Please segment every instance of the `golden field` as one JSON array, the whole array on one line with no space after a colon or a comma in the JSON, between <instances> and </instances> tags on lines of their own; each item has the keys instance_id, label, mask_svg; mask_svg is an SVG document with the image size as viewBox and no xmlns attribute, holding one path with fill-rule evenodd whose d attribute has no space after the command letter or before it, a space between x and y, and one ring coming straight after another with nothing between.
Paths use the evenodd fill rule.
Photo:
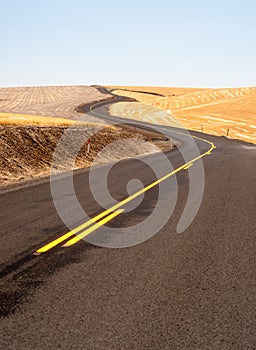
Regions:
<instances>
[{"instance_id":1,"label":"golden field","mask_svg":"<svg viewBox=\"0 0 256 350\"><path fill-rule=\"evenodd\" d=\"M150 109L148 112L152 123L168 125L168 115L174 117L170 119L170 125L173 125L174 118L186 128L193 130L203 131L206 133L222 136L227 134L229 128L229 137L235 139L239 139L250 142L256 143L256 87L242 88L210 89L204 89L153 87L111 87L113 92L118 95L134 98L141 103L159 108L167 113L162 118L160 113L157 117L152 117ZM136 112L132 118L131 114L127 117L136 119ZM158 96L149 93L157 93L165 96ZM137 117L141 119L141 113L138 113ZM124 104L119 108L124 111ZM145 119L147 114L143 113Z\"/></svg>"},{"instance_id":2,"label":"golden field","mask_svg":"<svg viewBox=\"0 0 256 350\"><path fill-rule=\"evenodd\" d=\"M25 114L4 113L0 113L0 126L17 125L21 126L22 125L46 126L62 126L66 127L71 126L77 126L100 127L110 127L110 126L99 123L92 122L78 121L62 118L58 118L41 116L37 116Z\"/></svg>"},{"instance_id":3,"label":"golden field","mask_svg":"<svg viewBox=\"0 0 256 350\"><path fill-rule=\"evenodd\" d=\"M165 96L172 96L174 93L176 96L186 94L184 93L189 93L201 90L203 90L204 89L194 88L188 88L168 87L163 87L153 86L149 87L141 86L109 86L108 88L116 90L122 89L120 90L125 90L137 92L155 93L158 94Z\"/></svg>"}]
</instances>

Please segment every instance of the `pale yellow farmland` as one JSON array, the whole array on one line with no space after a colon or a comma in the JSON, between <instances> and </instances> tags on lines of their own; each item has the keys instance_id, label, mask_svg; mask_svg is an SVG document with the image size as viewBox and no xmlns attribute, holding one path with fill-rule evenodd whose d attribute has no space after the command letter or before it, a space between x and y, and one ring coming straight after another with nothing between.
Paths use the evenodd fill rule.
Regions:
<instances>
[{"instance_id":1,"label":"pale yellow farmland","mask_svg":"<svg viewBox=\"0 0 256 350\"><path fill-rule=\"evenodd\" d=\"M6 88L0 88L0 112L31 115L38 116L44 116L58 118L70 119L74 120L78 118L88 122L99 122L98 118L88 115L88 114L81 117L81 114L77 113L76 109L79 105L96 101L100 101L111 97L111 95L105 94L93 87L83 86L43 86L41 87L28 87Z\"/></svg>"},{"instance_id":2,"label":"pale yellow farmland","mask_svg":"<svg viewBox=\"0 0 256 350\"><path fill-rule=\"evenodd\" d=\"M159 94L165 96L171 96L175 95L177 96L182 95L188 93L192 93L192 92L204 90L204 89L197 88L193 88L165 87L152 86L147 87L143 86L109 86L108 88L110 89L119 90L119 89L137 92L142 92Z\"/></svg>"},{"instance_id":3,"label":"pale yellow farmland","mask_svg":"<svg viewBox=\"0 0 256 350\"><path fill-rule=\"evenodd\" d=\"M200 131L202 130L207 133L221 136L228 134L230 138L239 139L250 142L256 143L256 87L242 88L210 89L205 89L193 90L184 88L157 88L149 87L145 88L141 87L130 87L128 92L128 87L120 88L116 91L113 86L113 92L118 95L134 98L141 103L159 108L173 118L169 120L171 126L174 118L186 128ZM166 124L166 114L162 120L159 116L155 117L153 122L157 124ZM149 93L161 93L167 96L157 96ZM137 119L142 117L140 112ZM143 89L147 93L142 93ZM133 92L136 90L141 92ZM132 116L136 119L136 115ZM125 108L122 105L121 109Z\"/></svg>"},{"instance_id":4,"label":"pale yellow farmland","mask_svg":"<svg viewBox=\"0 0 256 350\"><path fill-rule=\"evenodd\" d=\"M102 107L101 110L103 114L109 114L113 116L125 118L134 119L146 122L153 124L158 124L165 125L182 128L183 126L178 120L178 119L173 117L168 113L166 111L162 110L158 107L153 106L142 103L134 102L119 102L106 106Z\"/></svg>"}]
</instances>

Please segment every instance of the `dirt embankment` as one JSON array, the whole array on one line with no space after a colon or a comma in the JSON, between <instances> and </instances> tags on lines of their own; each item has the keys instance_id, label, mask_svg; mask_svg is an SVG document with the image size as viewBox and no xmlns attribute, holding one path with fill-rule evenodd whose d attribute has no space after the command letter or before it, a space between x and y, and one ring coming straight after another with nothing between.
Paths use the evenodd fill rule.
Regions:
<instances>
[{"instance_id":1,"label":"dirt embankment","mask_svg":"<svg viewBox=\"0 0 256 350\"><path fill-rule=\"evenodd\" d=\"M157 148L151 141L155 142L156 135L142 134L137 133L132 130L115 127L96 128L94 127L68 127L16 126L0 127L0 187L5 187L11 184L22 183L26 180L49 176L52 164L53 156L59 141L65 132L65 147L59 154L57 173L71 168L84 168L92 165L97 155L97 164L118 160L125 158L156 152ZM73 155L77 146L82 139L83 141L83 146L75 157ZM90 137L90 152L87 154L87 138ZM75 159L75 165L72 165L73 159ZM115 142L119 142L117 146Z\"/></svg>"}]
</instances>

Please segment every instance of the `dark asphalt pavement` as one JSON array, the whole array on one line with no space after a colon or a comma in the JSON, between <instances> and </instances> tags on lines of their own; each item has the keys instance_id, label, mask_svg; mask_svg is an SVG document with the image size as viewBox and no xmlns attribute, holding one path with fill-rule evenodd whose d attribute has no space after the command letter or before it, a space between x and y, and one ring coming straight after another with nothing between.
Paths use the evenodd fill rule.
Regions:
<instances>
[{"instance_id":1,"label":"dark asphalt pavement","mask_svg":"<svg viewBox=\"0 0 256 350\"><path fill-rule=\"evenodd\" d=\"M192 224L181 234L176 233L176 229L186 203L189 189L189 170L183 170L177 174L178 190L178 200L173 214L164 227L150 239L143 243L129 248L119 249L100 248L82 241L69 248L57 247L47 253L37 256L32 254L37 248L68 231L60 219L52 201L49 181L39 182L0 195L1 209L0 263L1 289L0 349L10 350L25 349L95 349L114 350L121 349L244 350L256 350L256 267L255 240L256 222L255 218L256 200L256 148L244 143L197 133L192 133L215 143L217 148L203 159L205 174L205 189L200 209ZM151 169L140 161L130 159L118 163L110 173L108 184L112 196L119 200L127 196L126 182L136 177L146 185L157 179ZM143 201L138 208L129 213L122 214L107 225L115 227L130 225L141 221L151 213L157 200L158 192L157 187L145 193ZM93 198L88 185L88 171L76 171L74 178L76 193L83 208L92 216L99 212L100 208ZM175 168L183 162L177 149L166 154ZM182 143L180 150L190 156L190 140L179 134L176 138ZM157 154L148 156L157 167L161 167L161 157ZM201 153L206 152L209 146L198 140L196 142ZM172 195L172 182L166 188L166 195ZM171 135L176 131L163 126L166 134ZM103 171L100 166L95 171Z\"/></svg>"}]
</instances>

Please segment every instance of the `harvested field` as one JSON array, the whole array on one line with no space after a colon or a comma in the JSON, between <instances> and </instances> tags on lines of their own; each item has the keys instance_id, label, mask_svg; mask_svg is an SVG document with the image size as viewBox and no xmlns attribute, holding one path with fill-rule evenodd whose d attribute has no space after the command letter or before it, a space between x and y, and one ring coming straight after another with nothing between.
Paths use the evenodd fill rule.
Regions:
<instances>
[{"instance_id":1,"label":"harvested field","mask_svg":"<svg viewBox=\"0 0 256 350\"><path fill-rule=\"evenodd\" d=\"M185 95L183 94L191 93L204 90L205 89L193 88L187 88L167 87L161 87L153 86L149 87L141 86L109 86L110 91L111 90L126 90L130 91L139 92L149 93L162 95L164 97L176 95L175 96Z\"/></svg>"},{"instance_id":2,"label":"harvested field","mask_svg":"<svg viewBox=\"0 0 256 350\"><path fill-rule=\"evenodd\" d=\"M146 93L128 91L125 86L125 90L113 90L118 95L134 98L139 102L159 108L175 118L186 128L193 130L197 130L216 135L227 135L231 138L244 140L249 142L256 143L256 87L246 88L208 89L202 89L195 91L185 92L186 89L178 95L165 97L153 95ZM152 117L149 111L152 122L156 124L167 124L168 118L166 114L161 119L161 116ZM152 92L161 91L160 88L144 88L147 93L150 89ZM141 119L141 113L133 113L133 118ZM115 114L119 114L118 107L115 107ZM170 125L173 125L173 118L170 118ZM142 87L138 87L138 91L142 91ZM124 104L119 109L124 110ZM175 91L175 89L170 88L170 90ZM134 91L134 87L130 88ZM131 114L126 117L131 117Z\"/></svg>"},{"instance_id":3,"label":"harvested field","mask_svg":"<svg viewBox=\"0 0 256 350\"><path fill-rule=\"evenodd\" d=\"M102 108L103 113L108 113L113 116L138 120L146 122L153 124L158 124L176 127L183 127L181 123L177 119L173 117L168 113L166 111L162 110L158 107L142 103L134 102L133 103L127 102L118 102Z\"/></svg>"},{"instance_id":4,"label":"harvested field","mask_svg":"<svg viewBox=\"0 0 256 350\"><path fill-rule=\"evenodd\" d=\"M75 111L76 107L82 104L90 103L96 101L100 101L111 97L111 95L105 94L93 87L83 86L44 86L42 87L29 87L7 88L0 88L0 112L13 113L17 113L58 118L70 119L74 120L82 116ZM92 122L99 122L98 118L87 115L86 114L85 121Z\"/></svg>"}]
</instances>

